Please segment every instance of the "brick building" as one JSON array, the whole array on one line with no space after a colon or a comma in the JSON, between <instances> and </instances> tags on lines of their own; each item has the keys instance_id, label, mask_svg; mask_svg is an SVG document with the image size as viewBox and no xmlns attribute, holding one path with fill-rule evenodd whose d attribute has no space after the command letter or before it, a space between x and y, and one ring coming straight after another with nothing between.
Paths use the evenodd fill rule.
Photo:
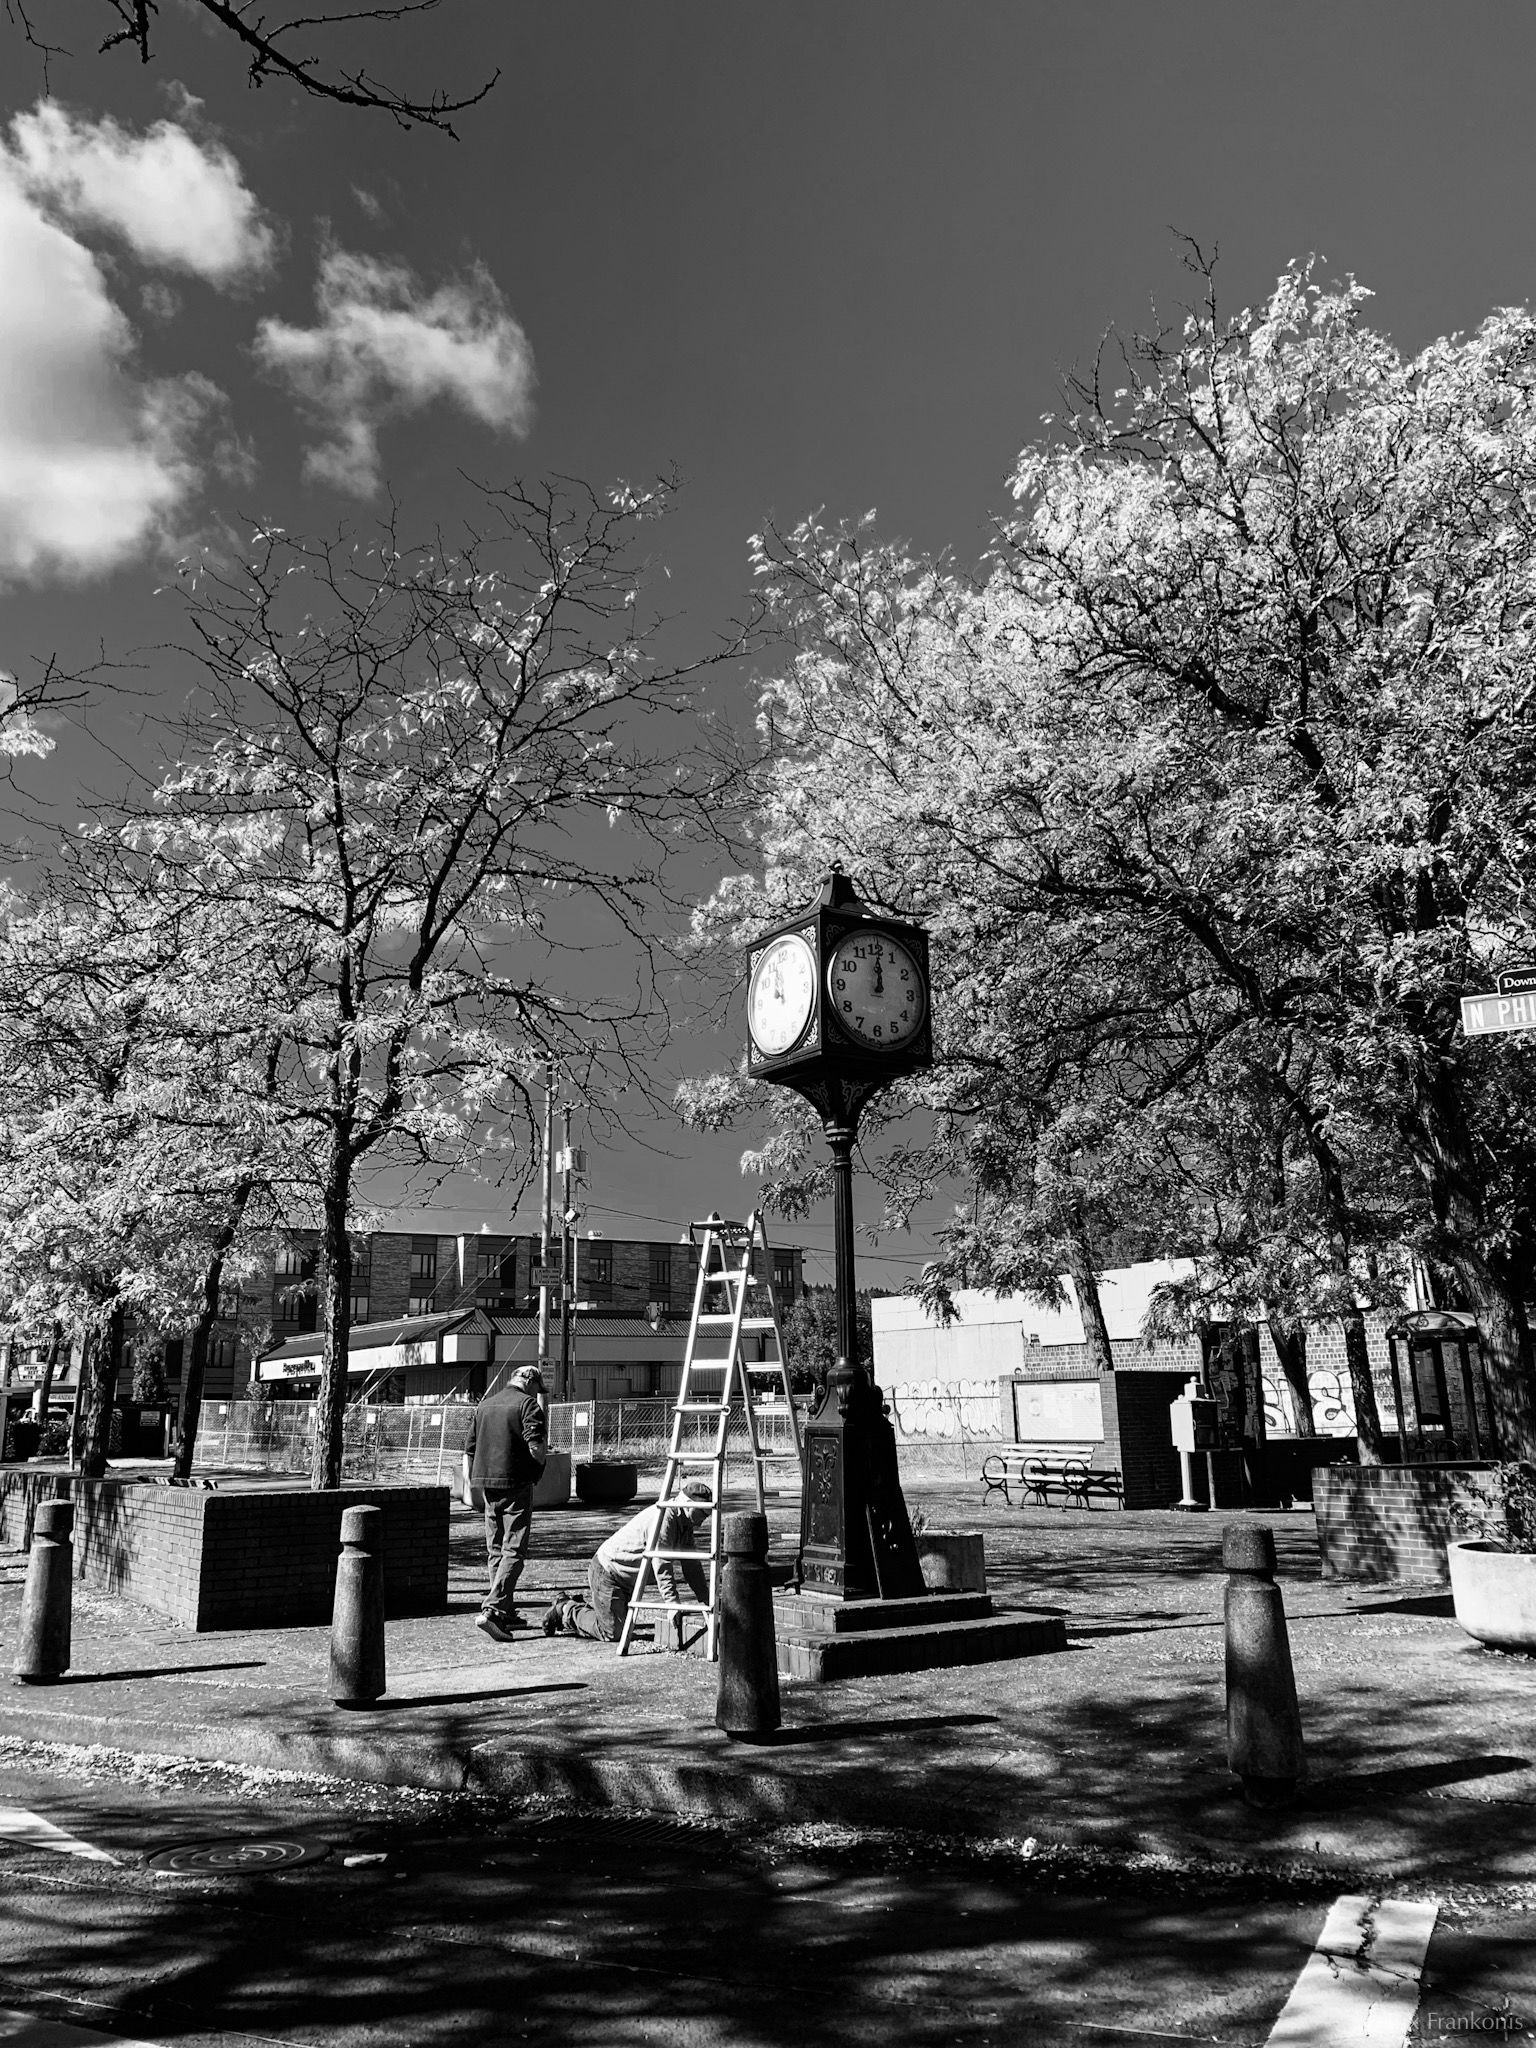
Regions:
<instances>
[{"instance_id":1,"label":"brick building","mask_svg":"<svg viewBox=\"0 0 1536 2048\"><path fill-rule=\"evenodd\" d=\"M354 1244L352 1319L356 1328L476 1311L495 1322L503 1341L497 1355L518 1353L537 1313L539 1238L532 1234L383 1232L360 1238ZM667 1393L667 1374L654 1369L680 1363L695 1290L699 1249L684 1234L677 1240L635 1240L586 1235L575 1239L574 1299L585 1305L576 1316L578 1360L585 1332L588 1361L621 1368L609 1374L582 1372L574 1385L578 1396L605 1398L604 1385L583 1385L586 1378L633 1381L615 1389L623 1394ZM228 1399L246 1386L254 1359L317 1332L324 1279L318 1232L294 1232L261 1271L228 1291L211 1348L205 1398ZM801 1249L774 1246L774 1289L782 1311L803 1291ZM179 1380L184 1345L173 1339L167 1346L167 1375L174 1387ZM658 1347L655 1334L664 1327L669 1339ZM558 1266L558 1240L550 1262Z\"/></svg>"}]
</instances>

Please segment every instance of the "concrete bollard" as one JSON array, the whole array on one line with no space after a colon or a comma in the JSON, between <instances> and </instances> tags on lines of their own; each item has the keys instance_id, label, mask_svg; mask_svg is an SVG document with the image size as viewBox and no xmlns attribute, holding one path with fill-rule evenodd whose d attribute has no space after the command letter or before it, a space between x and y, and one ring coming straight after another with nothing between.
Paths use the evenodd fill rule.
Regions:
<instances>
[{"instance_id":1,"label":"concrete bollard","mask_svg":"<svg viewBox=\"0 0 1536 2048\"><path fill-rule=\"evenodd\" d=\"M330 1677L332 1698L337 1706L366 1706L382 1696L386 1690L383 1557L383 1510L373 1506L358 1506L345 1510L341 1522L342 1549L336 1575L331 1642Z\"/></svg>"},{"instance_id":2,"label":"concrete bollard","mask_svg":"<svg viewBox=\"0 0 1536 2048\"><path fill-rule=\"evenodd\" d=\"M13 1670L14 1684L43 1684L53 1682L68 1670L71 1657L72 1590L73 1565L72 1546L73 1503L68 1500L42 1502L36 1509Z\"/></svg>"},{"instance_id":3,"label":"concrete bollard","mask_svg":"<svg viewBox=\"0 0 1536 2048\"><path fill-rule=\"evenodd\" d=\"M725 1557L720 1595L719 1670L716 1722L732 1739L766 1740L780 1725L781 1718L771 1581L767 1565L768 1531L766 1515L753 1512L725 1517Z\"/></svg>"},{"instance_id":4,"label":"concrete bollard","mask_svg":"<svg viewBox=\"0 0 1536 2048\"><path fill-rule=\"evenodd\" d=\"M1237 1524L1223 1532L1223 1566L1230 1574L1225 1597L1228 1768L1241 1779L1247 1803L1263 1807L1283 1805L1292 1797L1305 1774L1303 1735L1281 1591L1274 1581L1276 1557L1272 1531L1260 1524Z\"/></svg>"}]
</instances>

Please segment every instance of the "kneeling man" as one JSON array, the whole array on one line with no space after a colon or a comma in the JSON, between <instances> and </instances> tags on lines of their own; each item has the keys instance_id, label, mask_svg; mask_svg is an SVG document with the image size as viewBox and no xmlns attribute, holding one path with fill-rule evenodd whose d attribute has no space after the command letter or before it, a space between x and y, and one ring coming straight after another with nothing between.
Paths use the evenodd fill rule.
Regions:
<instances>
[{"instance_id":1,"label":"kneeling man","mask_svg":"<svg viewBox=\"0 0 1536 2048\"><path fill-rule=\"evenodd\" d=\"M542 1623L546 1635L568 1634L606 1642L619 1641L652 1528L661 1524L656 1547L662 1552L695 1551L695 1531L710 1514L712 1490L705 1480L689 1480L682 1489L687 1501L645 1507L604 1541L588 1567L587 1600L556 1599ZM681 1606L684 1584L700 1602L708 1598L707 1571L701 1555L700 1559L656 1557L653 1567L660 1598L677 1613L664 1615L656 1633L659 1643L670 1652L684 1649Z\"/></svg>"}]
</instances>

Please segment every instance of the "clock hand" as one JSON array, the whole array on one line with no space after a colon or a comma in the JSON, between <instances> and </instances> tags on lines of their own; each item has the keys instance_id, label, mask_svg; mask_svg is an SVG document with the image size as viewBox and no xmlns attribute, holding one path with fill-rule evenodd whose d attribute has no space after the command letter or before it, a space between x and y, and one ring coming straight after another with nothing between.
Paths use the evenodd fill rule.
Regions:
<instances>
[{"instance_id":1,"label":"clock hand","mask_svg":"<svg viewBox=\"0 0 1536 2048\"><path fill-rule=\"evenodd\" d=\"M874 973L873 994L878 995L883 993L882 961L883 953L881 947L877 941L874 949L873 960Z\"/></svg>"}]
</instances>

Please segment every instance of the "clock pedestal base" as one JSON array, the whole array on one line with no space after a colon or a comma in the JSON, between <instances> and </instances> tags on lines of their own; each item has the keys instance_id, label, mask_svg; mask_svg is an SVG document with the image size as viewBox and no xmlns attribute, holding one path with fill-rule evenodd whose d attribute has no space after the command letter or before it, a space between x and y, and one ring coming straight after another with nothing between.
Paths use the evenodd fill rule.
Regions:
<instances>
[{"instance_id":1,"label":"clock pedestal base","mask_svg":"<svg viewBox=\"0 0 1536 2048\"><path fill-rule=\"evenodd\" d=\"M775 1594L774 1611L778 1671L782 1677L821 1682L1005 1660L1067 1649L1063 1617L1024 1609L996 1611L986 1593L931 1593L920 1599L836 1600L814 1592Z\"/></svg>"},{"instance_id":2,"label":"clock pedestal base","mask_svg":"<svg viewBox=\"0 0 1536 2048\"><path fill-rule=\"evenodd\" d=\"M881 1396L865 1368L839 1360L816 1411L805 1426L801 1537L796 1589L839 1601L922 1601L927 1593L898 1474L894 1433Z\"/></svg>"}]
</instances>

